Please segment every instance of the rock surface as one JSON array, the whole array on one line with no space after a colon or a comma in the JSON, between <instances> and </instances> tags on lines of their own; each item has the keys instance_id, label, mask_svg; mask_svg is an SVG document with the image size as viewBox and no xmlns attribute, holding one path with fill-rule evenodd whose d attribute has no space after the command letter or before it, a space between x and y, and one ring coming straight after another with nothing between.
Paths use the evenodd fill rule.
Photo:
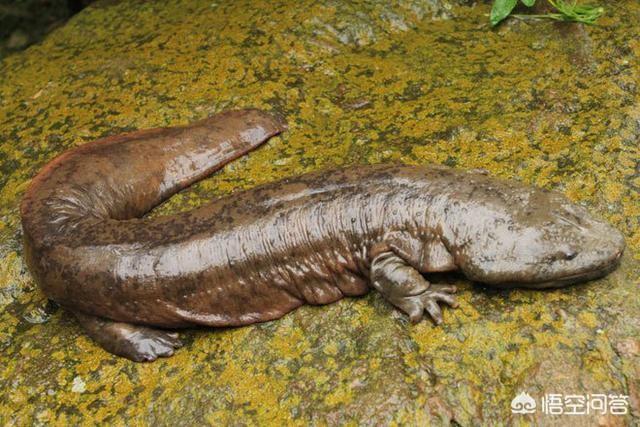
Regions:
<instances>
[{"instance_id":1,"label":"rock surface","mask_svg":"<svg viewBox=\"0 0 640 427\"><path fill-rule=\"evenodd\" d=\"M161 425L220 424L402 424L627 425L640 421L640 196L639 3L632 0L606 3L607 14L594 26L511 20L494 30L488 24L489 5L431 0L375 0L360 8L336 1L254 1L216 2L208 1L128 2L105 1L88 8L39 44L0 63L0 402L0 424L152 423ZM287 117L290 131L164 204L154 215L189 209L213 197L287 176L339 164L384 162L439 163L464 168L487 168L491 173L561 191L617 225L626 234L628 246L621 268L603 280L554 291L491 291L455 277L445 277L461 286L459 310L445 310L445 324L437 328L427 321L413 327L376 294L323 307L305 307L277 321L238 329L184 332L186 344L174 357L149 364L137 364L107 354L83 335L73 318L46 300L30 278L22 259L18 204L31 178L50 159L69 148L106 135L134 129L186 123L224 109L248 106L278 111ZM538 399L546 393L581 394L608 393L630 395L629 414L622 416L591 414L587 416L512 415L509 402L523 390Z\"/></svg>"}]
</instances>

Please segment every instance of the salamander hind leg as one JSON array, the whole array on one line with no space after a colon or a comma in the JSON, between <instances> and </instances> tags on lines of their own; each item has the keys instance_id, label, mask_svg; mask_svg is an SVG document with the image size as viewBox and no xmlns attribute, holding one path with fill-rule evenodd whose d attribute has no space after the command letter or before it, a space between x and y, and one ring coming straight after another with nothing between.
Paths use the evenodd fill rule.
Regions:
<instances>
[{"instance_id":1,"label":"salamander hind leg","mask_svg":"<svg viewBox=\"0 0 640 427\"><path fill-rule=\"evenodd\" d=\"M168 357L174 354L174 350L182 346L177 333L170 332L127 323L117 322L81 313L75 312L77 319L89 336L102 347L109 352L137 362L145 362L152 361L160 357Z\"/></svg>"},{"instance_id":2,"label":"salamander hind leg","mask_svg":"<svg viewBox=\"0 0 640 427\"><path fill-rule=\"evenodd\" d=\"M425 309L436 323L440 324L443 320L441 310L438 303L443 302L452 307L457 307L457 303L453 294L456 290L455 286L447 285L435 285L430 283L413 267L393 252L384 252L375 256L371 265L370 276L373 287L382 294L386 300L409 316L412 323L416 323L421 320Z\"/></svg>"}]
</instances>

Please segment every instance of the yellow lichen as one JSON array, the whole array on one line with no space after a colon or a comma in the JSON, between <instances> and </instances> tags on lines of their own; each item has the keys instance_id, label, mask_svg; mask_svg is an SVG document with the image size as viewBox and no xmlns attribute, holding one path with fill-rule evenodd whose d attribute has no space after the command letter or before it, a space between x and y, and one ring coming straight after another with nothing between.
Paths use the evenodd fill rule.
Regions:
<instances>
[{"instance_id":1,"label":"yellow lichen","mask_svg":"<svg viewBox=\"0 0 640 427\"><path fill-rule=\"evenodd\" d=\"M511 416L508 403L524 387L539 391L550 385L571 388L580 382L594 392L625 392L618 378L632 378L633 365L610 350L618 335L638 336L633 322L640 314L636 296L640 255L637 123L640 111L632 92L638 70L637 18L640 6L631 0L609 5L604 28L511 22L492 32L486 25L487 4L441 9L442 17L452 13L457 18L430 20L432 2L363 2L354 6L348 2L215 2L105 2L84 11L40 44L0 64L0 164L3 168L0 183L0 347L3 351L0 367L0 422L11 424L137 424L146 422L269 425L296 424L349 424L346 414L373 424L446 424L450 415L464 426L482 420L499 424ZM121 130L183 124L227 108L249 106L280 111L289 123L289 131L162 206L155 215L190 209L216 196L277 179L333 165L389 161L485 168L495 175L559 190L615 223L626 235L628 248L620 270L603 280L567 291L491 293L460 280L459 309L444 309L445 326L409 325L377 296L316 309L304 309L268 325L212 332L185 332L187 345L170 358L142 366L107 354L82 334L72 317L59 310L32 324L23 315L32 308L45 308L46 301L27 272L21 257L19 202L32 177L46 162L71 147Z\"/></svg>"}]
</instances>

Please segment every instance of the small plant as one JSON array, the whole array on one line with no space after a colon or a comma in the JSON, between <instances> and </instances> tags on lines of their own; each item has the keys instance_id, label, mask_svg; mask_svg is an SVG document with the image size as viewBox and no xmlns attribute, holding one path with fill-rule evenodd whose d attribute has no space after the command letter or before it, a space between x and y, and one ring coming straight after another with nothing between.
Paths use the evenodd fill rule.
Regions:
<instances>
[{"instance_id":1,"label":"small plant","mask_svg":"<svg viewBox=\"0 0 640 427\"><path fill-rule=\"evenodd\" d=\"M557 13L518 15L511 13L519 0L494 0L490 16L490 22L493 27L510 15L522 19L551 19L561 21L578 22L588 24L593 24L604 12L604 8L599 6L591 5L578 5L576 0L547 0L557 11ZM532 7L536 0L520 0L521 3L528 7Z\"/></svg>"}]
</instances>

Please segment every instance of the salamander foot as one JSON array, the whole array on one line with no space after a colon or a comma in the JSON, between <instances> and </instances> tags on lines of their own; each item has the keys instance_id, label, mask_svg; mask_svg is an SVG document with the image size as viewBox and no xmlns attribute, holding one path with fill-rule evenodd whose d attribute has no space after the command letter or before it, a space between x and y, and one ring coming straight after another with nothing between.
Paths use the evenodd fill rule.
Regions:
<instances>
[{"instance_id":1,"label":"salamander foot","mask_svg":"<svg viewBox=\"0 0 640 427\"><path fill-rule=\"evenodd\" d=\"M430 284L430 288L418 295L404 297L402 302L398 307L409 316L412 323L417 323L422 319L425 309L435 323L439 325L443 322L442 312L438 303L445 303L454 308L458 307L454 294L456 291L456 287L452 285L442 285Z\"/></svg>"},{"instance_id":2,"label":"salamander foot","mask_svg":"<svg viewBox=\"0 0 640 427\"><path fill-rule=\"evenodd\" d=\"M443 302L454 308L458 306L453 293L457 292L454 285L439 285L429 283L417 270L395 254L390 252L386 252L376 256L371 265L371 280L374 287L393 305L408 315L412 323L418 323L426 310L437 325L443 322L442 314L439 304Z\"/></svg>"},{"instance_id":3,"label":"salamander foot","mask_svg":"<svg viewBox=\"0 0 640 427\"><path fill-rule=\"evenodd\" d=\"M168 357L174 354L174 350L182 346L177 333L125 323L112 321L101 318L80 313L74 313L85 330L93 340L106 350L114 354L125 357L136 362L148 362L153 361L160 357Z\"/></svg>"}]
</instances>

